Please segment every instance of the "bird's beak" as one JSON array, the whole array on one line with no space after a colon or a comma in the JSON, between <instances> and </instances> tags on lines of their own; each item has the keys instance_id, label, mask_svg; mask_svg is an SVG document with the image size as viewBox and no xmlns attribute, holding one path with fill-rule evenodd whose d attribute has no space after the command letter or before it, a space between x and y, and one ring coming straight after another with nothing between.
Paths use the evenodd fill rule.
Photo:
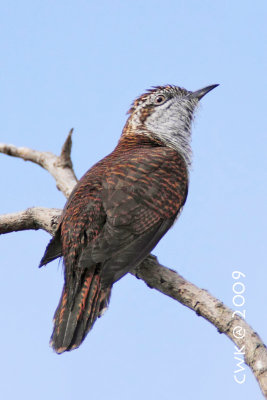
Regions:
<instances>
[{"instance_id":1,"label":"bird's beak","mask_svg":"<svg viewBox=\"0 0 267 400\"><path fill-rule=\"evenodd\" d=\"M214 84L201 89L194 92L191 92L189 95L190 98L197 98L195 99L199 100L203 97L209 92L218 86L219 86L218 84Z\"/></svg>"}]
</instances>

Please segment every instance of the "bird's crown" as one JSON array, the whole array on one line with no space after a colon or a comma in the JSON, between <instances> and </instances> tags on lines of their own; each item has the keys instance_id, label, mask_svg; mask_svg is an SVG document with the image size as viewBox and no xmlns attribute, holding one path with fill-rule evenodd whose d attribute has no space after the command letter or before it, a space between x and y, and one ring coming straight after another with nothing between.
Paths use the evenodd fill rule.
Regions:
<instances>
[{"instance_id":1,"label":"bird's crown","mask_svg":"<svg viewBox=\"0 0 267 400\"><path fill-rule=\"evenodd\" d=\"M132 114L137 108L148 105L154 106L160 105L163 101L163 99L168 99L175 96L185 96L192 92L190 92L183 88L177 86L171 85L167 85L163 86L154 86L146 91L146 92L135 99L132 104L129 110L128 109L128 114ZM157 97L161 95L162 99Z\"/></svg>"}]
</instances>

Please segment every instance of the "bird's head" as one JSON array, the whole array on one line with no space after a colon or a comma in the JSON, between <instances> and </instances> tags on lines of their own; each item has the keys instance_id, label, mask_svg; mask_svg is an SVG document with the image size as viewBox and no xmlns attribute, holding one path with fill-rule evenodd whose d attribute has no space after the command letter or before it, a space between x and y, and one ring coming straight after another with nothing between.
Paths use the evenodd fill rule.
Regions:
<instances>
[{"instance_id":1,"label":"bird's head","mask_svg":"<svg viewBox=\"0 0 267 400\"><path fill-rule=\"evenodd\" d=\"M200 99L206 94L219 85L212 85L194 92L188 91L179 87L170 85L154 87L136 99L128 112L130 115L123 131L123 135L134 134L138 134L147 135L162 142L165 145L173 148L183 156L188 166L190 165L191 157L191 150L190 146L191 136L191 125L194 113Z\"/></svg>"}]
</instances>

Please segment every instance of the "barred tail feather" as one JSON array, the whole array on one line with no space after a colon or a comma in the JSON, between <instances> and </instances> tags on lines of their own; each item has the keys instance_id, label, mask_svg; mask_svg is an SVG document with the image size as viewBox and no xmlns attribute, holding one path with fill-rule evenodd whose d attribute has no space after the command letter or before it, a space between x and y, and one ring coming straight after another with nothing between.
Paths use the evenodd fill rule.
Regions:
<instances>
[{"instance_id":1,"label":"barred tail feather","mask_svg":"<svg viewBox=\"0 0 267 400\"><path fill-rule=\"evenodd\" d=\"M87 271L82 278L82 282L78 291L75 296L74 302L69 305L68 296L68 288L64 286L62 295L57 309L55 313L54 322L54 329L51 338L50 344L57 353L61 353L72 350L80 346L80 345L93 326L97 318L101 316L107 307L109 302L112 287L101 289L100 276L93 271Z\"/></svg>"}]
</instances>

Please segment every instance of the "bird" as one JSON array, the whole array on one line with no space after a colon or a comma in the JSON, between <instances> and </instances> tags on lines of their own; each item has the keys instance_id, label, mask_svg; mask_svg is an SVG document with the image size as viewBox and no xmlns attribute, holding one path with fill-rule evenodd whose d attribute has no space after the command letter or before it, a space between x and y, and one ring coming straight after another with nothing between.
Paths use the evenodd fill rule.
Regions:
<instances>
[{"instance_id":1,"label":"bird","mask_svg":"<svg viewBox=\"0 0 267 400\"><path fill-rule=\"evenodd\" d=\"M109 304L113 284L141 263L175 222L180 214L187 198L192 153L191 148L191 130L193 118L199 102L204 96L219 85L215 84L196 91L190 91L175 85L154 86L136 99L132 104L128 112L128 117L117 145L111 153L91 167L79 181L73 190L64 208L55 234L47 246L39 267L63 256L64 282L62 294L54 316L54 326L50 344L54 350L58 354L78 348L92 328L97 318L103 315Z\"/></svg>"}]
</instances>

